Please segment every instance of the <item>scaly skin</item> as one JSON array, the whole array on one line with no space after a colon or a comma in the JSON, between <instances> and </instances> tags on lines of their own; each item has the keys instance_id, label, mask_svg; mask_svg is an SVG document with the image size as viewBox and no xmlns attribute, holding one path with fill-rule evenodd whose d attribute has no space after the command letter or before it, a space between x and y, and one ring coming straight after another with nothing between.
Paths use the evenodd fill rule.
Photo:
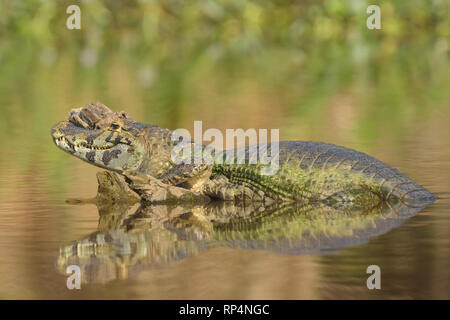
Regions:
<instances>
[{"instance_id":1,"label":"scaly skin","mask_svg":"<svg viewBox=\"0 0 450 320\"><path fill-rule=\"evenodd\" d=\"M319 142L287 141L279 142L279 171L272 175L263 175L261 169L267 166L260 163L250 165L248 160L255 157L259 148L251 147L235 150L234 162L190 164L186 161L194 158L184 158L178 149L181 140L173 140L173 131L158 126L141 124L130 119L123 113L114 113L101 104L94 104L70 112L69 121L63 121L52 127L52 135L57 147L81 159L97 166L118 172L129 178L130 186L133 190L133 176L147 176L173 187L181 187L190 191L197 195L206 195L213 199L227 200L237 203L262 202L267 203L280 202L323 203L336 208L372 208L384 202L402 202L409 206L423 207L435 200L435 196L396 170L366 154L339 146ZM198 153L204 153L206 147L190 142L190 147ZM218 153L211 155L215 160L224 158L226 153ZM184 162L177 164L172 159L174 153ZM145 189L134 188L145 199ZM169 188L166 192L170 193L174 190Z\"/></svg>"}]
</instances>

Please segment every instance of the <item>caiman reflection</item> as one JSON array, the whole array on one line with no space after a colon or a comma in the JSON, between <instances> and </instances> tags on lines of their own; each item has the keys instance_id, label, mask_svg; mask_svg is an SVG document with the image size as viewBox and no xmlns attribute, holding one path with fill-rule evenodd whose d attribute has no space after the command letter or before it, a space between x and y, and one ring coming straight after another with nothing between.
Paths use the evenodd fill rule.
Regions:
<instances>
[{"instance_id":1,"label":"caiman reflection","mask_svg":"<svg viewBox=\"0 0 450 320\"><path fill-rule=\"evenodd\" d=\"M257 250L268 250L275 253L292 255L328 252L350 246L368 242L370 238L383 234L400 225L408 218L417 213L421 209L407 207L400 204L376 207L369 210L350 211L340 210L324 205L284 206L262 206L262 204L244 207L239 207L227 202L216 202L200 205L191 204L175 205L139 205L136 198L130 197L118 181L114 180L117 176L108 172L98 173L99 191L95 199L76 201L80 203L90 202L97 204L99 211L99 221L98 230L85 238L62 247L56 263L58 271L65 276L66 266L75 264L81 267L83 283L104 283L117 279L125 279L147 268L168 264L189 257L198 255L211 248L224 247Z\"/></svg>"}]
</instances>

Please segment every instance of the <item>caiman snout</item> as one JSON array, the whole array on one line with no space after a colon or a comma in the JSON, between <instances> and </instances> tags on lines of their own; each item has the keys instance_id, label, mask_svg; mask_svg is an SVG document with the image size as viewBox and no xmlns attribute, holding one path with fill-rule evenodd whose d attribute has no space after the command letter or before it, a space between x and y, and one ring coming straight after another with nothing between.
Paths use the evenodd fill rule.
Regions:
<instances>
[{"instance_id":1,"label":"caiman snout","mask_svg":"<svg viewBox=\"0 0 450 320\"><path fill-rule=\"evenodd\" d=\"M81 127L75 124L71 121L61 121L51 128L51 133L52 137L57 147L83 160L100 167L121 172L125 170L133 170L137 169L142 161L142 157L146 148L138 143L132 134L124 130L119 125L119 128L115 128L114 124L108 127L100 129L93 129Z\"/></svg>"},{"instance_id":2,"label":"caiman snout","mask_svg":"<svg viewBox=\"0 0 450 320\"><path fill-rule=\"evenodd\" d=\"M57 139L62 137L63 135L63 133L59 130L58 125L60 124L57 124L51 128L51 137L52 135L53 139Z\"/></svg>"}]
</instances>

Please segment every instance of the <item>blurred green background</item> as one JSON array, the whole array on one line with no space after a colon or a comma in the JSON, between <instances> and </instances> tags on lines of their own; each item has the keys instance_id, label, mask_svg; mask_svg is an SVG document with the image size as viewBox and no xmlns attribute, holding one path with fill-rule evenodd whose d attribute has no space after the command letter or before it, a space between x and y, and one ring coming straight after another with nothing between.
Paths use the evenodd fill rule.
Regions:
<instances>
[{"instance_id":1,"label":"blurred green background","mask_svg":"<svg viewBox=\"0 0 450 320\"><path fill-rule=\"evenodd\" d=\"M345 297L355 280L354 260L375 257L389 266L397 264L398 269L390 269L392 280L404 275L401 284L387 293L387 297L421 297L421 293L442 298L448 291L448 210L450 147L450 2L446 0L410 0L374 1L354 0L282 1L206 0L76 1L0 0L0 130L3 150L0 160L0 251L6 255L0 264L0 282L9 290L0 288L0 296L41 297L42 284L23 276L22 270L34 270L54 279L48 268L61 242L79 238L95 229L97 221L95 209L83 210L60 205L68 197L94 196L96 188L95 168L63 153L54 146L49 133L52 125L66 118L69 110L99 100L114 110L126 110L134 119L174 129L182 127L193 130L193 120L203 120L203 128L279 128L281 140L315 140L343 145L369 153L406 173L447 201L434 215L420 214L412 228L383 237L369 248L363 247L344 256L327 256L322 259L304 258L309 268L298 282L311 281L307 291L285 289L296 281L288 277L294 272L279 273L285 287L260 289L255 281L255 292L274 293L266 297ZM366 9L372 3L381 7L381 30L368 30ZM81 30L68 30L66 8L74 3L81 8ZM341 279L323 292L314 288L315 284L331 279L337 265ZM240 295L242 284L229 297L260 298L257 294ZM41 258L29 247L43 239L47 240L40 249ZM410 263L411 256L400 258L405 251L414 254L418 263ZM272 275L274 266L269 263L266 276ZM29 246L20 245L23 238L27 239ZM362 287L360 294L367 295L367 290ZM233 261L243 258L238 252ZM192 292L202 294L191 285ZM51 285L46 295L52 296ZM418 234L427 242L420 242Z\"/></svg>"},{"instance_id":2,"label":"blurred green background","mask_svg":"<svg viewBox=\"0 0 450 320\"><path fill-rule=\"evenodd\" d=\"M406 135L443 127L439 133L427 132L435 138L449 140L448 124L450 89L449 39L450 35L449 2L444 0L376 1L381 9L382 30L369 30L366 26L368 2L359 0L283 1L205 0L177 1L15 1L1 0L0 8L0 131L6 142L15 148L23 148L20 158L33 157L29 151L38 148L52 158L66 159L50 142L48 130L56 122L65 118L69 109L99 100L115 110L123 109L136 119L174 129L181 127L192 129L193 120L203 120L203 128L280 128L280 138L302 140L310 139L342 144L372 153L377 146L394 149L403 144ZM68 30L66 9L73 4L79 5L81 10L81 30Z\"/></svg>"},{"instance_id":3,"label":"blurred green background","mask_svg":"<svg viewBox=\"0 0 450 320\"><path fill-rule=\"evenodd\" d=\"M366 26L366 7L373 2L357 0L293 1L196 0L178 1L14 1L2 0L0 7L0 100L2 134L14 139L23 134L36 138L71 108L81 106L93 100L100 100L112 108L124 108L141 120L169 127L183 126L197 118L219 126L225 122L248 127L268 126L284 128L283 136L321 135L321 127L317 123L329 117L345 118L358 137L371 140L387 132L395 132L404 128L414 119L428 117L431 110L447 108L450 94L449 45L450 29L448 0L376 1L382 12L382 30L369 30ZM66 25L66 7L75 3L81 7L81 30L67 30ZM350 107L340 109L340 104Z\"/></svg>"}]
</instances>

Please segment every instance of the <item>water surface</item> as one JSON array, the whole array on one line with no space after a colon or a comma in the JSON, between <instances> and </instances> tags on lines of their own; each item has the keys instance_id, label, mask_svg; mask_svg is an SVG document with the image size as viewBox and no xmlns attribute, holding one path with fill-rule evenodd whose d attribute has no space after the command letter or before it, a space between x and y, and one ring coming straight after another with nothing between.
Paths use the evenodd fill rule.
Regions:
<instances>
[{"instance_id":1,"label":"water surface","mask_svg":"<svg viewBox=\"0 0 450 320\"><path fill-rule=\"evenodd\" d=\"M403 153L416 152L415 142L403 147L399 156L403 161L396 161L397 166L438 195L439 200L416 215L399 218L380 224L376 219L387 220L389 214L383 211L346 217L338 212L324 213L319 209L313 208L296 215L282 210L278 216L246 231L230 228L209 238L208 226L194 232L179 226L178 232L169 226L164 226L164 232L157 226L149 231L144 227L126 235L115 233L119 240L107 249L114 252L90 252L85 260L70 258L66 261L61 260L61 254L75 243L95 239L95 234L106 234L114 228L114 215L131 216L136 208L120 209L101 220L96 205L72 205L65 203L66 198L95 196L96 191L95 168L75 159L63 157L65 172L59 172L44 153L29 160L29 172L16 167L24 153L20 147L13 153L15 161L4 163L1 177L0 234L0 271L2 282L0 294L4 298L240 298L387 298L449 298L449 195L446 191L448 184L448 162L438 158L419 161L415 158L403 157ZM67 290L63 266L68 264L85 265L86 275L80 291ZM382 272L382 291L369 291L366 287L366 267L372 264L380 265ZM140 260L131 267L120 268L130 256L123 247L143 243ZM441 152L432 145L425 150L431 155L437 155ZM146 216L152 217L151 210Z\"/></svg>"}]
</instances>

